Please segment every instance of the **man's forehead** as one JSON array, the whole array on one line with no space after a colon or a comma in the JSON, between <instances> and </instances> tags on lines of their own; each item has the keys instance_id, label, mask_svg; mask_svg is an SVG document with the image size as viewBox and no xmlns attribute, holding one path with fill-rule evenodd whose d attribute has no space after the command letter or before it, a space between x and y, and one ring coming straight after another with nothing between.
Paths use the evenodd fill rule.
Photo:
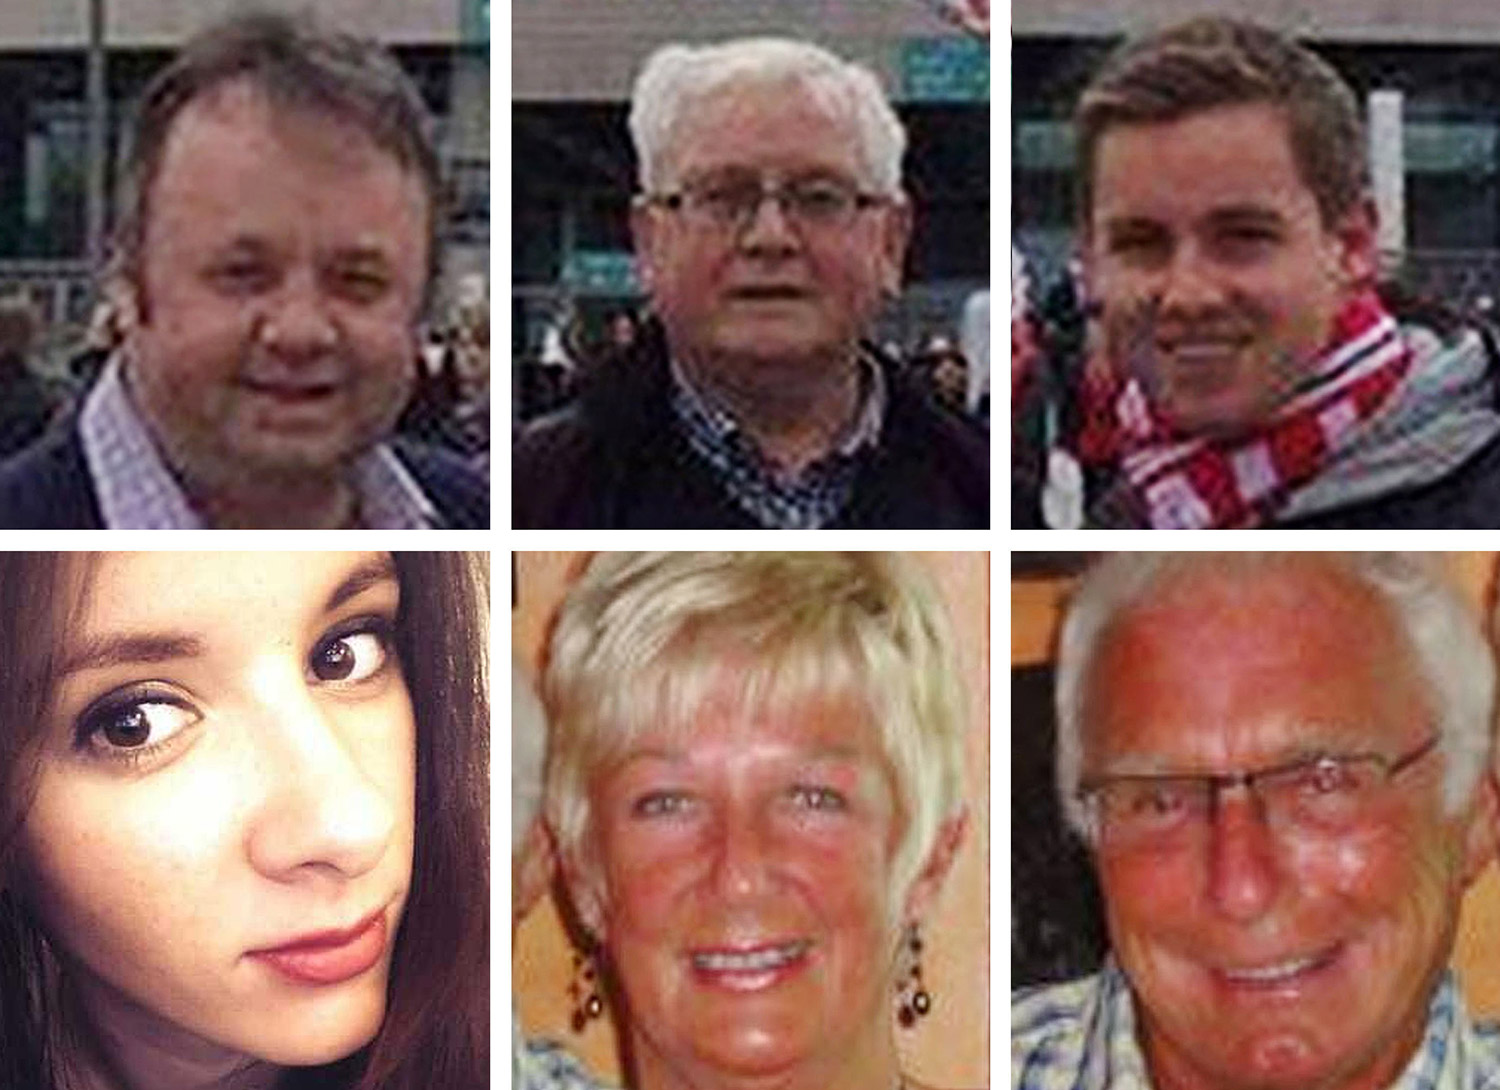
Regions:
<instances>
[{"instance_id":1,"label":"man's forehead","mask_svg":"<svg viewBox=\"0 0 1500 1090\"><path fill-rule=\"evenodd\" d=\"M1096 225L1108 216L1150 207L1164 217L1188 209L1199 215L1211 210L1255 209L1302 212L1316 205L1316 196L1302 175L1292 142L1290 124L1282 109L1266 103L1247 103L1203 109L1169 119L1111 124L1099 136L1093 167L1092 202Z\"/></svg>"},{"instance_id":2,"label":"man's forehead","mask_svg":"<svg viewBox=\"0 0 1500 1090\"><path fill-rule=\"evenodd\" d=\"M804 81L742 82L726 83L688 101L672 131L664 159L669 171L679 177L738 167L783 166L805 172L846 173L859 168L860 132L855 120L815 86Z\"/></svg>"}]
</instances>

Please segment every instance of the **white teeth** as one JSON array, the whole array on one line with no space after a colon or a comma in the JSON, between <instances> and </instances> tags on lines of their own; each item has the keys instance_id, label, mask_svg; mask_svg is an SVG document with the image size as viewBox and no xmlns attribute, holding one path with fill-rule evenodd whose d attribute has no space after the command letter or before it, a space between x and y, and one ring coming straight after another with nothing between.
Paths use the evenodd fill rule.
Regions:
<instances>
[{"instance_id":1,"label":"white teeth","mask_svg":"<svg viewBox=\"0 0 1500 1090\"><path fill-rule=\"evenodd\" d=\"M1316 964L1317 958L1310 957L1266 967L1249 969L1225 970L1224 975L1233 980L1242 980L1252 982L1270 982L1293 976Z\"/></svg>"},{"instance_id":2,"label":"white teeth","mask_svg":"<svg viewBox=\"0 0 1500 1090\"><path fill-rule=\"evenodd\" d=\"M693 954L692 960L695 967L713 972L755 972L779 967L795 960L804 954L809 944L805 941L797 941L778 946L765 948L744 954L724 952L710 952Z\"/></svg>"}]
</instances>

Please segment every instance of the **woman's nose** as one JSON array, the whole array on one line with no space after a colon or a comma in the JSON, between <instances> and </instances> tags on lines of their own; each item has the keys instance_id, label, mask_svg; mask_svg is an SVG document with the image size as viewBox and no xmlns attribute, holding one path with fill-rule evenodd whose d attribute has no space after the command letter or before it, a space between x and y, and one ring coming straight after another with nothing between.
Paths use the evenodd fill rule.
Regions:
<instances>
[{"instance_id":1,"label":"woman's nose","mask_svg":"<svg viewBox=\"0 0 1500 1090\"><path fill-rule=\"evenodd\" d=\"M357 877L375 867L388 848L396 825L396 803L362 764L360 751L300 678L294 683L284 679L263 694L256 730L257 776L261 790L249 825L247 850L253 866L265 876L291 882L301 875L322 874L345 879Z\"/></svg>"}]
</instances>

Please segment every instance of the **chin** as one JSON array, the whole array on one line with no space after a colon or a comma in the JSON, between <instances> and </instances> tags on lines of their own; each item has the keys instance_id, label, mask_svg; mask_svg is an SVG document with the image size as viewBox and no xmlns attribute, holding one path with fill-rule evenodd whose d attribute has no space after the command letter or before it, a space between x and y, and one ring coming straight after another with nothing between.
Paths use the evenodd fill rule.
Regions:
<instances>
[{"instance_id":1,"label":"chin","mask_svg":"<svg viewBox=\"0 0 1500 1090\"><path fill-rule=\"evenodd\" d=\"M385 1016L385 1003L382 996L376 1002L340 1004L327 1011L287 1011L287 1026L280 1027L276 1039L265 1041L263 1047L248 1049L261 1059L283 1066L319 1066L344 1059L368 1045L379 1032Z\"/></svg>"}]
</instances>

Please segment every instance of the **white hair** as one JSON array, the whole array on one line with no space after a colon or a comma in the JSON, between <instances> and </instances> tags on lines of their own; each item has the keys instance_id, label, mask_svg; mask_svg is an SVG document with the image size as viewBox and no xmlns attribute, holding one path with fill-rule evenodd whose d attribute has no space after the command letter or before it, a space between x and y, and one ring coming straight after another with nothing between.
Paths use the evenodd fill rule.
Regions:
<instances>
[{"instance_id":1,"label":"white hair","mask_svg":"<svg viewBox=\"0 0 1500 1090\"><path fill-rule=\"evenodd\" d=\"M517 662L513 661L512 674L512 849L514 854L541 810L547 727L544 711L527 674Z\"/></svg>"},{"instance_id":2,"label":"white hair","mask_svg":"<svg viewBox=\"0 0 1500 1090\"><path fill-rule=\"evenodd\" d=\"M1490 756L1496 665L1477 618L1445 575L1436 555L1389 552L1341 553L1137 553L1111 555L1089 569L1072 597L1059 641L1056 681L1057 740L1056 783L1062 810L1069 825L1087 842L1089 833L1085 808L1078 795L1082 775L1084 722L1088 684L1094 658L1113 623L1169 580L1190 575L1201 579L1247 580L1290 558L1316 559L1376 592L1389 607L1426 684L1446 764L1444 804L1449 814L1457 811L1473 794Z\"/></svg>"},{"instance_id":3,"label":"white hair","mask_svg":"<svg viewBox=\"0 0 1500 1090\"><path fill-rule=\"evenodd\" d=\"M640 185L649 193L664 185L663 164L670 157L680 122L705 100L732 88L796 85L813 97L831 117L849 126L856 135L864 178L859 181L886 196L899 197L906 134L873 73L864 66L843 60L822 48L801 41L768 37L738 39L699 48L678 44L661 47L647 60L633 88L629 125L638 159Z\"/></svg>"}]
</instances>

